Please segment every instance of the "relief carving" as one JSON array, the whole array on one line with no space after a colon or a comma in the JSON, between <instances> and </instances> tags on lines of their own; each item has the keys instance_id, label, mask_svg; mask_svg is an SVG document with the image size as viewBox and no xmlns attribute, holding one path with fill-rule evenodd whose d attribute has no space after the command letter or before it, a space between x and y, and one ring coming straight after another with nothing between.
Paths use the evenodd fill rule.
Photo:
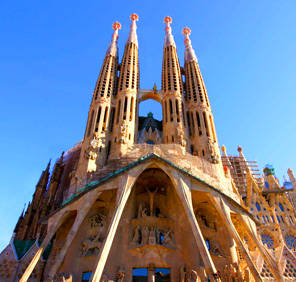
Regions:
<instances>
[{"instance_id":1,"label":"relief carving","mask_svg":"<svg viewBox=\"0 0 296 282\"><path fill-rule=\"evenodd\" d=\"M91 255L99 254L98 253L103 243L104 237L103 239L103 234L105 230L106 222L106 215L103 214L105 213L98 213L88 218L89 226L88 234L90 234L81 244L81 256L84 257Z\"/></svg>"},{"instance_id":2,"label":"relief carving","mask_svg":"<svg viewBox=\"0 0 296 282\"><path fill-rule=\"evenodd\" d=\"M211 163L215 164L219 163L219 155L215 152L214 147L215 145L213 141L209 140L208 139L207 145L207 149L209 154L209 158L208 159Z\"/></svg>"},{"instance_id":3,"label":"relief carving","mask_svg":"<svg viewBox=\"0 0 296 282\"><path fill-rule=\"evenodd\" d=\"M136 226L133 233L132 244L135 246L141 246L149 244L150 245L156 245L156 244L165 246L170 248L174 248L175 246L174 235L172 230L167 230L155 227L155 226L151 227L145 226Z\"/></svg>"},{"instance_id":4,"label":"relief carving","mask_svg":"<svg viewBox=\"0 0 296 282\"><path fill-rule=\"evenodd\" d=\"M127 137L128 123L127 122L123 123L118 129L119 129L119 135L118 142L121 144L126 144L127 142Z\"/></svg>"},{"instance_id":5,"label":"relief carving","mask_svg":"<svg viewBox=\"0 0 296 282\"><path fill-rule=\"evenodd\" d=\"M84 155L86 159L96 160L97 156L97 150L99 146L99 145L102 141L99 137L97 133L95 133L92 140L91 140L89 145L85 151Z\"/></svg>"}]
</instances>

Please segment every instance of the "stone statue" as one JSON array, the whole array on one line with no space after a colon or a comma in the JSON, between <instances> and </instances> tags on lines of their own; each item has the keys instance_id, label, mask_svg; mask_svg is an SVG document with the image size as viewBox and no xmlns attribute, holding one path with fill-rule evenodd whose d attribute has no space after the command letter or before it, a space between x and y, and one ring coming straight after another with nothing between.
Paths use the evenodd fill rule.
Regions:
<instances>
[{"instance_id":1,"label":"stone statue","mask_svg":"<svg viewBox=\"0 0 296 282\"><path fill-rule=\"evenodd\" d=\"M140 231L141 233L140 229L141 230L140 226L136 226L134 233L134 235L132 241L134 243L140 243L138 244L142 243L140 241Z\"/></svg>"},{"instance_id":2,"label":"stone statue","mask_svg":"<svg viewBox=\"0 0 296 282\"><path fill-rule=\"evenodd\" d=\"M149 234L149 230L147 226L146 226L144 227L143 227L141 231L142 233L142 242L140 242L144 245L148 243Z\"/></svg>"},{"instance_id":3,"label":"stone statue","mask_svg":"<svg viewBox=\"0 0 296 282\"><path fill-rule=\"evenodd\" d=\"M211 248L210 251L211 253L219 256L223 256L223 254L221 250L218 242L214 240L213 239L210 243Z\"/></svg>"},{"instance_id":4,"label":"stone statue","mask_svg":"<svg viewBox=\"0 0 296 282\"><path fill-rule=\"evenodd\" d=\"M152 192L149 188L145 188L149 196L150 210L150 216L153 216L154 214L154 210L153 206L154 202L154 197L157 192L159 188L157 188L153 191Z\"/></svg>"},{"instance_id":5,"label":"stone statue","mask_svg":"<svg viewBox=\"0 0 296 282\"><path fill-rule=\"evenodd\" d=\"M101 214L92 215L94 216L89 217L90 227L93 228L100 227L104 227L106 222L106 216L104 214L100 213Z\"/></svg>"},{"instance_id":6,"label":"stone statue","mask_svg":"<svg viewBox=\"0 0 296 282\"><path fill-rule=\"evenodd\" d=\"M101 242L99 238L100 236L100 232L93 238L89 238L83 241L82 243L82 247L81 256L85 257L86 256L92 254L93 254L100 249L100 248L102 244L102 240Z\"/></svg>"},{"instance_id":7,"label":"stone statue","mask_svg":"<svg viewBox=\"0 0 296 282\"><path fill-rule=\"evenodd\" d=\"M106 217L103 213L99 213L97 214L89 217L90 231L96 232L96 236L90 236L85 240L82 243L81 252L81 256L86 256L97 253L102 245L102 241L101 236L105 227L106 223L106 221L107 215Z\"/></svg>"},{"instance_id":8,"label":"stone statue","mask_svg":"<svg viewBox=\"0 0 296 282\"><path fill-rule=\"evenodd\" d=\"M172 241L171 234L171 230L169 230L165 232L164 235L162 243L164 245L171 245Z\"/></svg>"},{"instance_id":9,"label":"stone statue","mask_svg":"<svg viewBox=\"0 0 296 282\"><path fill-rule=\"evenodd\" d=\"M149 233L149 236L148 241L150 245L155 245L156 243L156 238L155 234L156 235L155 231L155 227L151 228L151 229Z\"/></svg>"},{"instance_id":10,"label":"stone statue","mask_svg":"<svg viewBox=\"0 0 296 282\"><path fill-rule=\"evenodd\" d=\"M125 271L123 267L120 267L117 274L117 281L119 282L123 282L124 280L125 275Z\"/></svg>"}]
</instances>

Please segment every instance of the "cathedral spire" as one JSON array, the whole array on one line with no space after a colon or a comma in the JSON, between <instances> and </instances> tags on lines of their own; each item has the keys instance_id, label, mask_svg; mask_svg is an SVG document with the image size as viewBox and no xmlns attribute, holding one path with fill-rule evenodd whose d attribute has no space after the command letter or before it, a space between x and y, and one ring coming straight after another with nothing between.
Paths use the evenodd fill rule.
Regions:
<instances>
[{"instance_id":1,"label":"cathedral spire","mask_svg":"<svg viewBox=\"0 0 296 282\"><path fill-rule=\"evenodd\" d=\"M185 41L184 39L185 47L185 62L189 62L195 60L197 63L197 58L194 50L191 44L191 40L190 40L189 36L191 33L191 32L190 28L186 27L184 28L183 28L182 32L185 36Z\"/></svg>"},{"instance_id":2,"label":"cathedral spire","mask_svg":"<svg viewBox=\"0 0 296 282\"><path fill-rule=\"evenodd\" d=\"M120 151L124 151L123 147L134 144L136 134L135 133L136 129L137 99L137 92L139 88L139 69L138 46L138 41L136 31L137 27L136 22L139 18L137 14L132 14L130 18L132 22L124 52L120 67L119 83L118 84L116 101L114 99L115 109L113 117L112 136L113 144L109 143L108 150L108 158L110 152L110 158L117 158Z\"/></svg>"},{"instance_id":3,"label":"cathedral spire","mask_svg":"<svg viewBox=\"0 0 296 282\"><path fill-rule=\"evenodd\" d=\"M163 129L163 133L164 143L177 143L184 147L186 147L187 132L185 118L183 87L181 72L175 44L170 24L172 23L172 18L168 16L163 19L166 25L165 32L166 30L163 53L162 74L162 91L164 95L162 103L164 116Z\"/></svg>"},{"instance_id":4,"label":"cathedral spire","mask_svg":"<svg viewBox=\"0 0 296 282\"><path fill-rule=\"evenodd\" d=\"M172 30L170 25L172 22L172 18L169 16L168 16L164 18L164 22L166 23L166 29L165 27L166 34L165 38L164 47L170 46L171 45L175 47L176 47L173 35L172 34Z\"/></svg>"},{"instance_id":5,"label":"cathedral spire","mask_svg":"<svg viewBox=\"0 0 296 282\"><path fill-rule=\"evenodd\" d=\"M189 131L189 135L191 140L191 150L194 154L205 158L214 163L218 163L220 159L220 152L218 147L216 134L215 130L214 121L209 102L207 92L200 70L197 58L191 43L189 36L191 34L191 30L187 27L185 27L182 32L185 36L185 63L184 67L185 73L186 84L185 95L187 110L186 114Z\"/></svg>"},{"instance_id":6,"label":"cathedral spire","mask_svg":"<svg viewBox=\"0 0 296 282\"><path fill-rule=\"evenodd\" d=\"M114 57L118 56L117 55L118 48L117 47L117 41L119 36L118 35L118 30L122 29L121 28L121 24L118 22L114 22L116 23L113 23L112 27L114 30L112 37L111 43L110 44L107 50L106 55L110 55Z\"/></svg>"},{"instance_id":7,"label":"cathedral spire","mask_svg":"<svg viewBox=\"0 0 296 282\"><path fill-rule=\"evenodd\" d=\"M131 15L130 18L132 21L132 23L130 27L130 32L128 37L128 41L126 42L130 43L133 43L138 46L138 40L136 31L137 27L136 24L136 20L137 22L139 18L137 14L136 15L135 13Z\"/></svg>"}]
</instances>

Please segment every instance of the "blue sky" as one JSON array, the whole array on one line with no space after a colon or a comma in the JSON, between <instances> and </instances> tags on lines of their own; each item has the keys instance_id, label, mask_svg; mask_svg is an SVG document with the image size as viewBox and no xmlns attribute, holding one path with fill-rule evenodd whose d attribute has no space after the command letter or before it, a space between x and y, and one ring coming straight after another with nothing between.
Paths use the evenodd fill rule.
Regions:
<instances>
[{"instance_id":1,"label":"blue sky","mask_svg":"<svg viewBox=\"0 0 296 282\"><path fill-rule=\"evenodd\" d=\"M296 0L279 1L261 0L242 1L238 0L134 1L111 0L107 1L33 1L2 1L0 8L0 82L1 100L0 123L1 136L0 141L1 151L0 174L1 180L0 219L0 251L7 244L24 203L30 201L40 174L50 158L54 160L65 150L76 144L83 136L91 96L112 32L112 23L117 20L123 25L119 35L120 58L127 38L130 23L129 15L134 12L139 14L138 31L141 79L141 88L152 88L154 83L160 87L164 27L163 18L169 14L173 19L172 26L180 61L183 66L184 50L182 27L189 26L192 30L191 40L196 51L211 103L220 145L225 144L229 154L237 154L236 147L240 143L248 160L258 160L261 169L267 162L273 164L280 181L289 166L296 171L294 141L296 137L295 122L295 85L296 45L295 22ZM147 113L151 104L156 117L155 105L148 102L140 106L142 113Z\"/></svg>"}]
</instances>

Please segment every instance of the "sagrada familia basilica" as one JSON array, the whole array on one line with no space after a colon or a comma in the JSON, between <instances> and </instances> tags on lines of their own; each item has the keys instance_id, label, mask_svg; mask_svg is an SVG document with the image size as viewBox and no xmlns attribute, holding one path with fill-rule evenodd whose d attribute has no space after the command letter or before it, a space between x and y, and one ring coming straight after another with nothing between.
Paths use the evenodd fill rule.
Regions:
<instances>
[{"instance_id":1,"label":"sagrada familia basilica","mask_svg":"<svg viewBox=\"0 0 296 282\"><path fill-rule=\"evenodd\" d=\"M117 22L113 24L114 31L93 93L83 140L59 157L51 170L50 163L42 173L31 202L20 216L9 244L0 254L0 281L140 281L296 281L296 255L295 196L296 182L292 170L288 169L290 187L280 185L272 167L265 167L263 178L258 171L256 162L247 161L240 146L236 156L227 155L225 146L219 147L211 107L196 55L191 44L189 28L184 28L185 44L185 61L182 67L179 62L171 26L172 18L165 17L165 36L164 40L161 89L140 90L136 14L132 14L130 31L121 62L118 57L117 40L121 25ZM155 120L150 112L146 118L138 116L139 103L147 99L154 99L162 105L163 117L162 121Z\"/></svg>"}]
</instances>

